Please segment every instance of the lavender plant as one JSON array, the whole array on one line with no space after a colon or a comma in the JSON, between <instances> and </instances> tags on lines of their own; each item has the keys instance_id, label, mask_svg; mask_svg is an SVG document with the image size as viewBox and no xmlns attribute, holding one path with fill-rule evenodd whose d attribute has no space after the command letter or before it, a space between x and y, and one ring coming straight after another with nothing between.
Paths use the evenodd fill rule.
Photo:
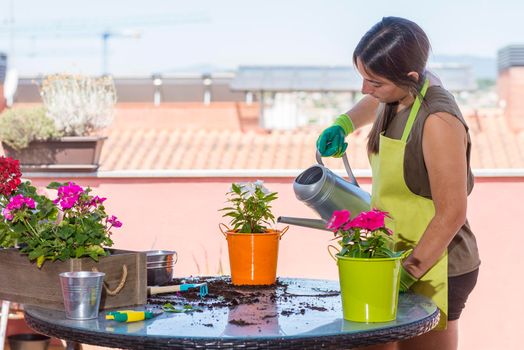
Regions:
<instances>
[{"instance_id":1,"label":"lavender plant","mask_svg":"<svg viewBox=\"0 0 524 350\"><path fill-rule=\"evenodd\" d=\"M52 118L55 122L57 129L63 131L65 136L79 136L88 135L107 126L112 122L114 114L114 108L117 98L115 86L112 78L107 76L96 78L81 75L61 74L47 75L40 86L40 92L42 99L47 111L47 115Z\"/></svg>"}]
</instances>

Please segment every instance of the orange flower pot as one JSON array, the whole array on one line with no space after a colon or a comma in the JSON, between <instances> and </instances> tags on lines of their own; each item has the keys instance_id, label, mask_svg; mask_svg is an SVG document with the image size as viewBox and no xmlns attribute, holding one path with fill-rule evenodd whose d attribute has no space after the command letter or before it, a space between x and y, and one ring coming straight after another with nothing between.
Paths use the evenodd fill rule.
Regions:
<instances>
[{"instance_id":1,"label":"orange flower pot","mask_svg":"<svg viewBox=\"0 0 524 350\"><path fill-rule=\"evenodd\" d=\"M228 243L229 258L231 273L231 277L233 285L270 285L276 283L276 276L278 256L279 242L282 237L287 231L288 226L281 231L275 230L270 230L264 233L239 233L231 230L221 223L220 228ZM227 229L223 230L222 226Z\"/></svg>"}]
</instances>

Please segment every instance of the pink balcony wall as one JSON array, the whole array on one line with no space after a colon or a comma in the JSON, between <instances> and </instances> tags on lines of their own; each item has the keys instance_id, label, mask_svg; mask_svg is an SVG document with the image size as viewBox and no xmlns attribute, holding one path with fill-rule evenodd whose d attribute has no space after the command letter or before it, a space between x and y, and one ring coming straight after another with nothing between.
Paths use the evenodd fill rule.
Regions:
<instances>
[{"instance_id":1,"label":"pink balcony wall","mask_svg":"<svg viewBox=\"0 0 524 350\"><path fill-rule=\"evenodd\" d=\"M219 178L179 178L77 178L73 180L81 185L93 187L95 193L108 198L106 206L109 212L119 217L125 225L114 233L114 240L118 248L137 250L164 249L175 249L179 254L179 260L176 266L176 276L225 274L229 272L227 244L218 227L218 223L228 223L217 210L225 205L225 195L232 181L246 181L255 179L225 177ZM482 262L478 284L467 303L467 307L461 319L460 349L521 349L519 326L524 310L522 291L524 287L522 250L524 246L524 235L521 228L522 208L521 200L524 196L524 177L477 177L474 190L469 199L468 217L478 240ZM337 268L326 249L333 235L329 232L292 226L281 242L278 271L279 276L337 279ZM279 199L273 203L275 216L315 217L314 213L295 198L292 188L293 177L270 178L256 177L263 180L268 188L279 193ZM47 178L33 178L33 183L42 186L55 179ZM370 179L364 178L359 180L365 190L370 190Z\"/></svg>"}]
</instances>

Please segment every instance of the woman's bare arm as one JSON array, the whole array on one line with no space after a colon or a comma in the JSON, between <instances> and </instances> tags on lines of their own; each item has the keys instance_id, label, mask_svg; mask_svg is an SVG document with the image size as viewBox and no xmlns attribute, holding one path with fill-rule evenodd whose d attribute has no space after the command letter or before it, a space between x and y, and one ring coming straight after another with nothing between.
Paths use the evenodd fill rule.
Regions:
<instances>
[{"instance_id":1,"label":"woman's bare arm","mask_svg":"<svg viewBox=\"0 0 524 350\"><path fill-rule=\"evenodd\" d=\"M356 130L357 129L371 123L375 120L377 112L379 105L379 101L375 98L369 95L365 95L363 98L348 111L346 113L351 119Z\"/></svg>"}]
</instances>

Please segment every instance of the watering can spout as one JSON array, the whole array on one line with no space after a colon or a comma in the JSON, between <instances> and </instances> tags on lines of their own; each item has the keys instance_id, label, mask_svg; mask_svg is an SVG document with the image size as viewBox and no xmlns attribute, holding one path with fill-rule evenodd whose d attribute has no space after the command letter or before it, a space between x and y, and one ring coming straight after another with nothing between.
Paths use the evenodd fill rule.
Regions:
<instances>
[{"instance_id":1,"label":"watering can spout","mask_svg":"<svg viewBox=\"0 0 524 350\"><path fill-rule=\"evenodd\" d=\"M324 220L318 219L297 218L295 217L283 217L281 216L277 218L277 222L287 224L298 226L306 227L316 229L325 230L329 231L326 227L326 223Z\"/></svg>"}]
</instances>

